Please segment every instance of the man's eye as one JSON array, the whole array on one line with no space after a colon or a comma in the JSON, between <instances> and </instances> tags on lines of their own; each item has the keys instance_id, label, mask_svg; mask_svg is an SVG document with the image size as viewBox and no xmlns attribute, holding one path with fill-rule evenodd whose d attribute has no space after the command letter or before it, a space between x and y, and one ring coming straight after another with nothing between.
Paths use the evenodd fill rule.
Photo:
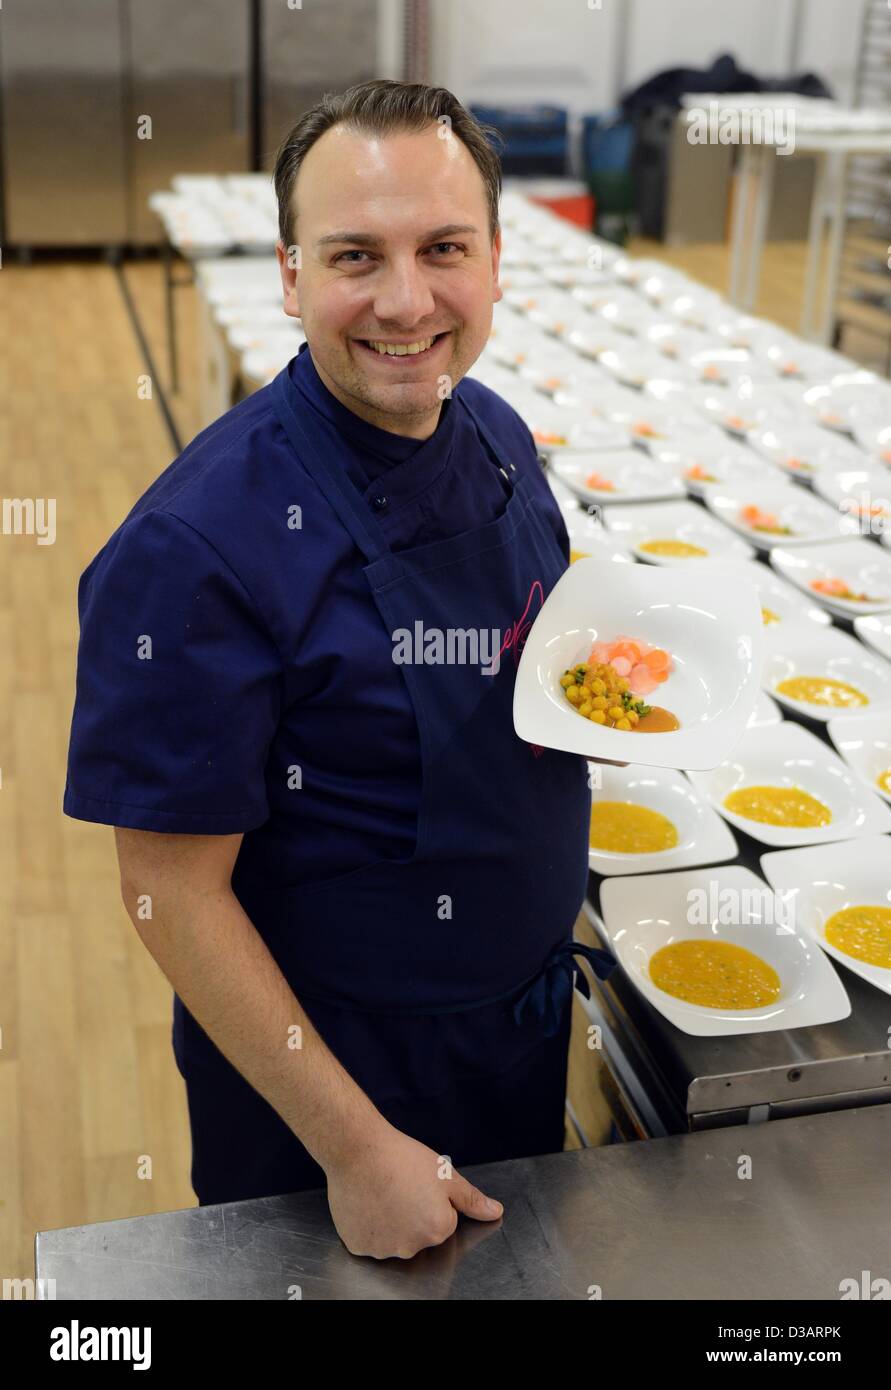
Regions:
<instances>
[{"instance_id":1,"label":"man's eye","mask_svg":"<svg viewBox=\"0 0 891 1390\"><path fill-rule=\"evenodd\" d=\"M334 257L334 262L336 263L345 257L350 256L362 256L368 254L363 251L358 250L354 250L340 253ZM355 264L356 262L351 262Z\"/></svg>"},{"instance_id":2,"label":"man's eye","mask_svg":"<svg viewBox=\"0 0 891 1390\"><path fill-rule=\"evenodd\" d=\"M461 250L460 246L456 243L450 242L440 242L435 244L431 249L438 250L442 248Z\"/></svg>"}]
</instances>

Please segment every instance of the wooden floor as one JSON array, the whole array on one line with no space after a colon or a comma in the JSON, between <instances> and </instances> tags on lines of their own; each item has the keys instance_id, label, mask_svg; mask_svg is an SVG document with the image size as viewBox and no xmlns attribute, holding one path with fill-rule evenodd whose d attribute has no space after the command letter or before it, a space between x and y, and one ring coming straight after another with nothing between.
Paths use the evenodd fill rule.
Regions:
<instances>
[{"instance_id":1,"label":"wooden floor","mask_svg":"<svg viewBox=\"0 0 891 1390\"><path fill-rule=\"evenodd\" d=\"M140 942L120 902L112 828L72 821L61 813L75 673L78 577L133 504L175 454L156 391L167 380L160 271L154 261L132 262L123 272L155 366L154 399L140 399L139 377L150 370L130 319L120 277L111 265L81 262L4 266L0 338L0 453L4 497L56 498L56 542L40 546L34 536L0 536L0 965L0 1278L33 1275L33 1233L40 1230L193 1205L189 1176L190 1150L184 1088L170 1051L171 990ZM760 311L796 329L803 275L803 249L796 244L766 248ZM169 404L184 443L195 433L193 290L177 290L183 389ZM642 242L632 249L673 262L721 291L727 286L727 252L723 245L672 250ZM145 1155L151 1159L151 1180L138 1178Z\"/></svg>"}]
</instances>

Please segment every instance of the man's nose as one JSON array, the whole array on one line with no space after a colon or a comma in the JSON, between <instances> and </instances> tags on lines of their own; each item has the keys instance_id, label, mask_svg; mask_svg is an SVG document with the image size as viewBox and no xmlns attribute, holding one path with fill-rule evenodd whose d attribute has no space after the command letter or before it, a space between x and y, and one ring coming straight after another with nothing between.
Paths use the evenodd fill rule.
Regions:
<instances>
[{"instance_id":1,"label":"man's nose","mask_svg":"<svg viewBox=\"0 0 891 1390\"><path fill-rule=\"evenodd\" d=\"M374 305L375 316L380 323L392 322L411 327L431 315L435 308L435 301L426 278L424 269L413 256L411 259L391 264L377 284Z\"/></svg>"}]
</instances>

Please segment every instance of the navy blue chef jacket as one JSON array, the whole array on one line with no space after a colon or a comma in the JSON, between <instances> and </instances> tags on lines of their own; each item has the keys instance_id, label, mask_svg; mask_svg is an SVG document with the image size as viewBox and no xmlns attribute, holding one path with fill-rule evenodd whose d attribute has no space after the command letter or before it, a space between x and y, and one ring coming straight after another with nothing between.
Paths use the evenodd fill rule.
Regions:
<instances>
[{"instance_id":1,"label":"navy blue chef jacket","mask_svg":"<svg viewBox=\"0 0 891 1390\"><path fill-rule=\"evenodd\" d=\"M388 1121L459 1165L561 1149L574 955L586 954L599 975L609 973L612 958L570 940L585 889L590 793L583 759L519 741L512 725L513 686L525 634L569 560L568 536L525 424L508 404L481 383L466 377L443 404L435 432L424 442L381 430L349 411L323 386L306 344L276 379L204 430L149 488L80 577L77 682L63 810L83 820L167 833L243 835L231 886L321 1036ZM187 1088L193 1149L192 1182L201 1204L324 1186L325 1174L274 1110L231 1065L175 995L172 1046ZM495 632L500 659L487 673L469 658L423 659L427 633ZM415 636L414 660L395 660L397 633Z\"/></svg>"}]
</instances>

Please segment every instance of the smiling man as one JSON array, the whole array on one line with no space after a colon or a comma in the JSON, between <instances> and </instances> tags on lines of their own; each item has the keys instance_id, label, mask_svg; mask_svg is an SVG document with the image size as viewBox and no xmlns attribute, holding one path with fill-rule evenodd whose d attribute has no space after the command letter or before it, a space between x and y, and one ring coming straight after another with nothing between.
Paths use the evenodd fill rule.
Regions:
<instances>
[{"instance_id":1,"label":"smiling man","mask_svg":"<svg viewBox=\"0 0 891 1390\"><path fill-rule=\"evenodd\" d=\"M325 1186L336 1227L353 1253L405 1257L449 1237L460 1213L491 1221L502 1209L459 1175L459 1166L561 1149L574 954L607 974L612 958L572 943L572 929L585 892L590 791L582 758L525 744L513 732L512 701L519 653L531 622L568 562L568 536L522 419L493 392L465 375L486 345L498 289L500 169L484 132L447 90L380 80L325 99L301 118L280 147L275 169L285 313L301 319L307 342L276 379L200 434L148 490L81 576L78 678L64 811L115 826L124 901L139 934L175 989L173 1045L187 1088L193 1144L192 1183L202 1204ZM402 633L500 635L498 659L484 665L454 658L454 642L396 649Z\"/></svg>"}]
</instances>

